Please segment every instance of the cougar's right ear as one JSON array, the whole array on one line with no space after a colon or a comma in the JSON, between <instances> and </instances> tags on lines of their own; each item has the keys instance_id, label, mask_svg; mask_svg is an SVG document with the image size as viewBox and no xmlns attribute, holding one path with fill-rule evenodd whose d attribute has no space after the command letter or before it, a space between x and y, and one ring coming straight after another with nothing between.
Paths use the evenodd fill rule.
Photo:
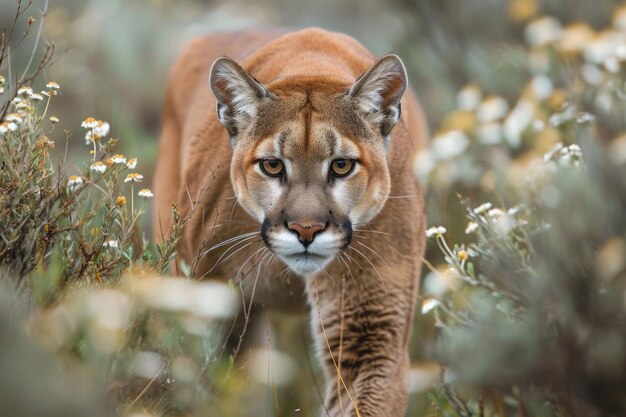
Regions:
<instances>
[{"instance_id":1,"label":"cougar's right ear","mask_svg":"<svg viewBox=\"0 0 626 417\"><path fill-rule=\"evenodd\" d=\"M213 63L210 74L210 86L217 102L217 114L220 121L226 128L230 135L233 146L236 142L237 136L257 114L258 107L262 99L271 97L271 93L260 83L249 74L238 64L230 58L222 56Z\"/></svg>"}]
</instances>

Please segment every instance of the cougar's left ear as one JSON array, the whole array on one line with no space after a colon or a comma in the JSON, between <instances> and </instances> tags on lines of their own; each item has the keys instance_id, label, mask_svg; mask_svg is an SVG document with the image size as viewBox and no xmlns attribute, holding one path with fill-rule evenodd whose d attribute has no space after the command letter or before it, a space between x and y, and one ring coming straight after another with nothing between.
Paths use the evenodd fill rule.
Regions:
<instances>
[{"instance_id":1,"label":"cougar's left ear","mask_svg":"<svg viewBox=\"0 0 626 417\"><path fill-rule=\"evenodd\" d=\"M271 93L266 88L243 69L240 65L230 58L224 56L217 59L212 65L210 75L210 86L217 102L217 117L229 132L233 146L235 145L238 133L248 125L257 114L259 103L265 98L271 97Z\"/></svg>"},{"instance_id":2,"label":"cougar's left ear","mask_svg":"<svg viewBox=\"0 0 626 417\"><path fill-rule=\"evenodd\" d=\"M360 77L349 89L348 94L355 102L359 110L369 122L378 125L382 134L386 138L399 119L401 112L401 99L407 87L407 79L405 67L399 57L393 54L389 54L382 57Z\"/></svg>"}]
</instances>

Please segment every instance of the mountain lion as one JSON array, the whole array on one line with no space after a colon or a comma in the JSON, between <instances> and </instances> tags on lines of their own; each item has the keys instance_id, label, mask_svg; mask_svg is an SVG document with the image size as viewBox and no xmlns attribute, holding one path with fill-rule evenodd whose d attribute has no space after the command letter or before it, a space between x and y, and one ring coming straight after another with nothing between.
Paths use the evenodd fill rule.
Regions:
<instances>
[{"instance_id":1,"label":"mountain lion","mask_svg":"<svg viewBox=\"0 0 626 417\"><path fill-rule=\"evenodd\" d=\"M157 240L165 238L172 229L171 203L176 202L182 218L189 217L178 245L178 266L184 260L195 276L239 281L250 302L280 307L308 304L316 347L326 378L323 416L403 416L407 405L409 360L408 349L424 244L424 205L422 191L412 176L412 157L427 140L426 125L418 103L408 88L404 65L395 54L378 59L352 37L319 29L307 29L295 32L252 31L211 35L190 43L174 66L167 87L155 182L154 230Z\"/></svg>"}]
</instances>

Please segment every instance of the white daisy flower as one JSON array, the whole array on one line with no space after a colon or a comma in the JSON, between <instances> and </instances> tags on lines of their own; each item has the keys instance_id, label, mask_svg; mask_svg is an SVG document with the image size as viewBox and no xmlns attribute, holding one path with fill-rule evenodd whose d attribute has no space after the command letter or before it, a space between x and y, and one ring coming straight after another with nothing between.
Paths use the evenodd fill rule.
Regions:
<instances>
[{"instance_id":1,"label":"white daisy flower","mask_svg":"<svg viewBox=\"0 0 626 417\"><path fill-rule=\"evenodd\" d=\"M130 173L132 174L128 174L126 178L124 179L124 183L127 183L132 182L130 183L140 182L143 180L143 176L141 174L135 173Z\"/></svg>"},{"instance_id":2,"label":"white daisy flower","mask_svg":"<svg viewBox=\"0 0 626 417\"><path fill-rule=\"evenodd\" d=\"M555 41L559 39L563 31L561 24L558 20L552 17L541 17L533 21L526 27L524 35L527 42L530 46L537 47L545 45Z\"/></svg>"},{"instance_id":3,"label":"white daisy flower","mask_svg":"<svg viewBox=\"0 0 626 417\"><path fill-rule=\"evenodd\" d=\"M446 160L454 158L462 154L468 146L470 142L466 135L461 130L453 130L436 136L432 141L431 145L431 149L435 157L440 160Z\"/></svg>"},{"instance_id":4,"label":"white daisy flower","mask_svg":"<svg viewBox=\"0 0 626 417\"><path fill-rule=\"evenodd\" d=\"M471 111L475 110L480 103L482 97L482 93L478 87L474 85L468 85L461 90L457 95L456 99L457 107L461 110L467 111Z\"/></svg>"},{"instance_id":5,"label":"white daisy flower","mask_svg":"<svg viewBox=\"0 0 626 417\"><path fill-rule=\"evenodd\" d=\"M490 201L479 206L472 211L477 214L481 214L487 211L492 208L492 203L491 205Z\"/></svg>"},{"instance_id":6,"label":"white daisy flower","mask_svg":"<svg viewBox=\"0 0 626 417\"><path fill-rule=\"evenodd\" d=\"M622 44L620 45L619 45L615 48L614 55L619 61L626 61L626 44Z\"/></svg>"},{"instance_id":7,"label":"white daisy flower","mask_svg":"<svg viewBox=\"0 0 626 417\"><path fill-rule=\"evenodd\" d=\"M72 191L84 183L83 179L79 176L70 176L68 182L68 187L70 191Z\"/></svg>"},{"instance_id":8,"label":"white daisy flower","mask_svg":"<svg viewBox=\"0 0 626 417\"><path fill-rule=\"evenodd\" d=\"M474 222L469 222L465 230L465 234L470 234L476 232L478 229L478 224Z\"/></svg>"},{"instance_id":9,"label":"white daisy flower","mask_svg":"<svg viewBox=\"0 0 626 417\"><path fill-rule=\"evenodd\" d=\"M0 135L3 135L9 131L8 124L8 123L4 122L6 123L0 123Z\"/></svg>"},{"instance_id":10,"label":"white daisy flower","mask_svg":"<svg viewBox=\"0 0 626 417\"><path fill-rule=\"evenodd\" d=\"M432 227L426 230L426 237L429 238L436 235L441 235L446 233L447 231L445 227L439 226L437 227Z\"/></svg>"},{"instance_id":11,"label":"white daisy flower","mask_svg":"<svg viewBox=\"0 0 626 417\"><path fill-rule=\"evenodd\" d=\"M501 209L495 208L490 210L487 213L489 217L494 218L502 216L504 213Z\"/></svg>"},{"instance_id":12,"label":"white daisy flower","mask_svg":"<svg viewBox=\"0 0 626 417\"><path fill-rule=\"evenodd\" d=\"M603 63L604 68L610 73L615 74L619 73L620 69L620 64L617 58L613 56L609 56L611 57L606 58Z\"/></svg>"},{"instance_id":13,"label":"white daisy flower","mask_svg":"<svg viewBox=\"0 0 626 417\"><path fill-rule=\"evenodd\" d=\"M100 161L96 161L90 166L90 170L95 172L104 173L106 170L107 169L107 165Z\"/></svg>"},{"instance_id":14,"label":"white daisy flower","mask_svg":"<svg viewBox=\"0 0 626 417\"><path fill-rule=\"evenodd\" d=\"M508 209L507 213L510 215L514 215L520 212L522 208L520 205L516 205L518 206L514 206Z\"/></svg>"},{"instance_id":15,"label":"white daisy flower","mask_svg":"<svg viewBox=\"0 0 626 417\"><path fill-rule=\"evenodd\" d=\"M50 122L54 123L58 123L59 122L59 118L56 116L52 116L49 118Z\"/></svg>"},{"instance_id":16,"label":"white daisy flower","mask_svg":"<svg viewBox=\"0 0 626 417\"><path fill-rule=\"evenodd\" d=\"M17 95L31 96L33 93L33 91L31 87L24 86L20 88L19 88L17 92Z\"/></svg>"},{"instance_id":17,"label":"white daisy flower","mask_svg":"<svg viewBox=\"0 0 626 417\"><path fill-rule=\"evenodd\" d=\"M137 163L137 158L132 158L127 161L126 166L130 169L134 169L136 167Z\"/></svg>"},{"instance_id":18,"label":"white daisy flower","mask_svg":"<svg viewBox=\"0 0 626 417\"><path fill-rule=\"evenodd\" d=\"M113 156L110 159L112 163L117 164L125 164L127 161L126 157L123 155L118 154Z\"/></svg>"},{"instance_id":19,"label":"white daisy flower","mask_svg":"<svg viewBox=\"0 0 626 417\"><path fill-rule=\"evenodd\" d=\"M434 309L440 306L441 302L438 300L434 298L428 298L422 303L421 312L421 314L427 314Z\"/></svg>"},{"instance_id":20,"label":"white daisy flower","mask_svg":"<svg viewBox=\"0 0 626 417\"><path fill-rule=\"evenodd\" d=\"M145 188L147 189L141 189L138 193L139 196L142 197L146 198L150 198L154 196L153 192L149 189Z\"/></svg>"},{"instance_id":21,"label":"white daisy flower","mask_svg":"<svg viewBox=\"0 0 626 417\"><path fill-rule=\"evenodd\" d=\"M492 96L485 99L480 105L477 110L477 116L479 121L484 122L491 122L502 118L506 115L509 110L509 106L507 102L504 98L497 96Z\"/></svg>"},{"instance_id":22,"label":"white daisy flower","mask_svg":"<svg viewBox=\"0 0 626 417\"><path fill-rule=\"evenodd\" d=\"M12 131L13 132L17 130L19 126L15 123L13 122L9 122L7 125L8 130Z\"/></svg>"},{"instance_id":23,"label":"white daisy flower","mask_svg":"<svg viewBox=\"0 0 626 417\"><path fill-rule=\"evenodd\" d=\"M94 135L96 135L102 138L106 137L109 133L110 129L110 126L108 122L102 121L98 120L100 121L97 121L97 126L92 129Z\"/></svg>"},{"instance_id":24,"label":"white daisy flower","mask_svg":"<svg viewBox=\"0 0 626 417\"><path fill-rule=\"evenodd\" d=\"M81 124L81 127L88 129L92 129L97 127L98 126L98 122L95 118L91 117L87 117Z\"/></svg>"},{"instance_id":25,"label":"white daisy flower","mask_svg":"<svg viewBox=\"0 0 626 417\"><path fill-rule=\"evenodd\" d=\"M16 97L11 100L12 103L17 105L18 104L22 102L24 100L20 97Z\"/></svg>"},{"instance_id":26,"label":"white daisy flower","mask_svg":"<svg viewBox=\"0 0 626 417\"><path fill-rule=\"evenodd\" d=\"M13 122L19 124L21 124L23 121L22 117L21 117L17 114L13 113L8 115L7 115L5 119L6 122Z\"/></svg>"},{"instance_id":27,"label":"white daisy flower","mask_svg":"<svg viewBox=\"0 0 626 417\"><path fill-rule=\"evenodd\" d=\"M43 96L40 94L35 93L30 96L31 99L37 101L41 101L43 100Z\"/></svg>"},{"instance_id":28,"label":"white daisy flower","mask_svg":"<svg viewBox=\"0 0 626 417\"><path fill-rule=\"evenodd\" d=\"M119 246L119 244L117 240L110 240L103 243L104 248L105 247L114 248L118 248Z\"/></svg>"},{"instance_id":29,"label":"white daisy flower","mask_svg":"<svg viewBox=\"0 0 626 417\"><path fill-rule=\"evenodd\" d=\"M48 89L52 89L56 90L60 89L60 85L57 83L53 81L46 83L46 86Z\"/></svg>"}]
</instances>

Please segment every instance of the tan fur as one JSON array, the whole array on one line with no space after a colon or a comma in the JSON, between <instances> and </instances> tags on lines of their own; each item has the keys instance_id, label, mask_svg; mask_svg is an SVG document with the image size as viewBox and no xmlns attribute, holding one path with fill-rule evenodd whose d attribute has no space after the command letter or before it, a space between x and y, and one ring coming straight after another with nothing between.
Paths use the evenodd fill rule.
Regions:
<instances>
[{"instance_id":1,"label":"tan fur","mask_svg":"<svg viewBox=\"0 0 626 417\"><path fill-rule=\"evenodd\" d=\"M424 245L424 206L422 193L411 172L413 156L426 140L426 126L418 104L410 90L403 95L401 120L392 129L388 147L384 145L379 133L342 96L377 59L351 37L315 28L286 34L257 31L211 35L190 43L174 66L167 86L155 187L154 231L157 241L171 231L170 205L176 201L184 218L195 207L178 248L179 258L192 266L195 276L240 279L249 295L254 292L254 301L277 307L300 306L306 303L300 291L303 285L310 308L317 351L324 368L326 380L324 405L330 415L403 416L407 404L408 346ZM328 229L341 233L342 223L350 215L374 218L366 224L354 224L352 243L321 272L305 277L294 276L265 246L257 236L215 249L215 245L246 232L259 231L259 221L245 212L276 219L263 226L270 232L283 230L282 220L303 224L328 224ZM254 107L254 128L239 130L234 153L228 133L216 116L216 101L208 85L210 66L222 54L234 58L277 98ZM333 188L322 182L319 162L335 147L360 154L359 170L347 181ZM271 196L278 185L258 173L257 155L271 155L279 147L286 160L293 160L292 176L280 199ZM343 203L333 200L333 194L349 200Z\"/></svg>"}]
</instances>

